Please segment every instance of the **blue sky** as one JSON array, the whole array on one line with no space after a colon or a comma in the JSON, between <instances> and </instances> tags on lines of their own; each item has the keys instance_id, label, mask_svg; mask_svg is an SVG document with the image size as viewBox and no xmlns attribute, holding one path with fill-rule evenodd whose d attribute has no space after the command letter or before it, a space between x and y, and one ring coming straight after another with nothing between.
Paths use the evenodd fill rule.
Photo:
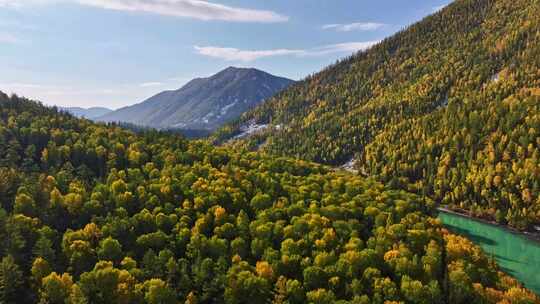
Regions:
<instances>
[{"instance_id":1,"label":"blue sky","mask_svg":"<svg viewBox=\"0 0 540 304\"><path fill-rule=\"evenodd\" d=\"M370 1L348 0L272 0L268 1L222 0L0 0L0 90L63 106L103 106L115 108L139 102L163 90L178 88L194 77L209 76L228 66L255 67L277 75L298 80L358 50L363 49L432 13L451 0L386 0Z\"/></svg>"}]
</instances>

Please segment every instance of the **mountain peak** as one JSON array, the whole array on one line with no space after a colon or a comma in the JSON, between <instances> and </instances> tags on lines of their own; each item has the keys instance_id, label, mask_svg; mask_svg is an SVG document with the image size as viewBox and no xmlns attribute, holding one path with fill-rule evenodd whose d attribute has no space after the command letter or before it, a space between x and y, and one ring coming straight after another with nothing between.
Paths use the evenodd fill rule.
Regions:
<instances>
[{"instance_id":1,"label":"mountain peak","mask_svg":"<svg viewBox=\"0 0 540 304\"><path fill-rule=\"evenodd\" d=\"M123 108L99 118L98 120L109 121L119 121L159 128L199 129L212 130L238 117L246 111L251 109L263 101L284 89L295 81L276 76L254 68L241 68L231 66L209 77L194 79L176 91L165 91L154 96L141 103L128 107Z\"/></svg>"},{"instance_id":2,"label":"mountain peak","mask_svg":"<svg viewBox=\"0 0 540 304\"><path fill-rule=\"evenodd\" d=\"M235 72L238 71L253 70L257 70L254 68L238 67L232 66L230 66L226 68L222 71L231 71Z\"/></svg>"},{"instance_id":3,"label":"mountain peak","mask_svg":"<svg viewBox=\"0 0 540 304\"><path fill-rule=\"evenodd\" d=\"M247 73L251 73L249 72L256 73L267 73L265 72L254 68L244 67L238 67L230 66L215 74L215 76L225 74L230 74Z\"/></svg>"}]
</instances>

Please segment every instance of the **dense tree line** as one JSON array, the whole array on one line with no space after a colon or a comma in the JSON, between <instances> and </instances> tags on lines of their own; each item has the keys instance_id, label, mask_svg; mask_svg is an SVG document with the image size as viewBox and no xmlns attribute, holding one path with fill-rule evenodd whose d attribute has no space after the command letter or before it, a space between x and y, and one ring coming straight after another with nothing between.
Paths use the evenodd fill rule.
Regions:
<instances>
[{"instance_id":1,"label":"dense tree line","mask_svg":"<svg viewBox=\"0 0 540 304\"><path fill-rule=\"evenodd\" d=\"M408 190L428 195L438 202L522 229L529 229L540 222L539 169L540 127L539 123L540 75L540 0L457 0L448 7L387 39L369 50L346 59L295 85L221 130L214 137L215 142L223 142L239 131L241 126L251 122L280 125L280 129L272 128L240 143L252 148L258 148L277 155L285 155L337 166L354 158L360 172Z\"/></svg>"},{"instance_id":2,"label":"dense tree line","mask_svg":"<svg viewBox=\"0 0 540 304\"><path fill-rule=\"evenodd\" d=\"M0 303L498 303L536 303L538 299L513 279L499 272L493 261L468 240L445 232L438 220L432 217L434 205L431 200L400 190L391 190L376 181L333 171L327 167L307 162L212 146L202 141L188 141L177 135L152 131L137 133L112 125L96 124L18 97L0 94Z\"/></svg>"}]
</instances>

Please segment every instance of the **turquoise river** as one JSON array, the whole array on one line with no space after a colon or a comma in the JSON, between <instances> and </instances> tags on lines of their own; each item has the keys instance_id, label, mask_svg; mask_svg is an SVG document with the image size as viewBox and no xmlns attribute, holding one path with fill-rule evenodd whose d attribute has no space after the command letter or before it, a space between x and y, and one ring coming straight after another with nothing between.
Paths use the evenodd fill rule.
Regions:
<instances>
[{"instance_id":1,"label":"turquoise river","mask_svg":"<svg viewBox=\"0 0 540 304\"><path fill-rule=\"evenodd\" d=\"M540 243L500 227L482 222L466 217L450 213L440 212L439 217L443 223L449 230L466 237L482 247L485 252L495 258L502 270L513 276L534 292L540 295Z\"/></svg>"}]
</instances>

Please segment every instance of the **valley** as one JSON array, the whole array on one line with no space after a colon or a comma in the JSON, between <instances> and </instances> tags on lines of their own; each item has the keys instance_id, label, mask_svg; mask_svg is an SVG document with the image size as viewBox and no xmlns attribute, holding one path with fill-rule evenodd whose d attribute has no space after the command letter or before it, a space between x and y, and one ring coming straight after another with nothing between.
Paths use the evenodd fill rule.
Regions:
<instances>
[{"instance_id":1,"label":"valley","mask_svg":"<svg viewBox=\"0 0 540 304\"><path fill-rule=\"evenodd\" d=\"M366 51L341 61L309 77L220 129L211 138L219 145L240 134L240 129L250 124L269 125L267 129L234 144L254 150L261 147L261 151L275 155L291 156L337 167L344 165L352 158L356 159L356 169L394 187L427 196L451 208L464 209L479 217L487 218L521 230L529 230L540 222L540 173L537 169L540 161L540 124L538 118L540 99L540 42L538 1L457 1L436 14L428 17ZM279 131L271 126L284 126Z\"/></svg>"},{"instance_id":2,"label":"valley","mask_svg":"<svg viewBox=\"0 0 540 304\"><path fill-rule=\"evenodd\" d=\"M540 242L523 236L540 227L540 0L460 0L425 11L420 20L376 42L372 37L393 25L373 22L309 24L308 29L317 35L295 39L289 48L257 49L200 44L208 35L220 42L240 41L240 45L285 41L295 27L306 26L310 9L289 23L289 17L269 10L247 9L205 1L112 1L105 5L98 1L52 4L44 2L33 8L46 15L55 10L82 18L94 14L132 25L111 28L110 36L121 39L150 35L159 45L138 46L99 42L94 59L55 67L55 74L82 67L92 74L91 61L114 56L113 65L127 69L121 76L100 74L107 81L121 79L119 87L111 90L94 78L83 91L57 85L10 82L0 84L60 98L80 96L79 105L92 96L123 97L117 110L98 107L60 107L0 91L0 303L81 304L128 303L132 304L263 303L288 304L467 304L471 303L524 304L540 303ZM293 68L309 72L306 62L344 53L354 53L297 82L250 67L215 68L217 60L262 66L291 73L291 65L278 61L285 58L299 63ZM177 90L162 90L184 78L171 76L169 55L180 54L186 69L211 65L219 72L207 77L193 79ZM93 29L73 18L72 23L91 41ZM125 103L126 96L145 96L150 91L158 93L140 103ZM332 43L336 37L349 37L364 36L364 42ZM150 58L155 61L140 79L139 63ZM328 39L329 45L309 46L302 40ZM13 78L25 76L14 63ZM0 22L0 46L7 40ZM67 51L82 41L72 39ZM85 51L93 52L88 41L84 42ZM35 67L46 67L47 60L41 60ZM218 38L208 32L227 32ZM269 29L281 29L275 37ZM284 5L292 10L298 3Z\"/></svg>"}]
</instances>

